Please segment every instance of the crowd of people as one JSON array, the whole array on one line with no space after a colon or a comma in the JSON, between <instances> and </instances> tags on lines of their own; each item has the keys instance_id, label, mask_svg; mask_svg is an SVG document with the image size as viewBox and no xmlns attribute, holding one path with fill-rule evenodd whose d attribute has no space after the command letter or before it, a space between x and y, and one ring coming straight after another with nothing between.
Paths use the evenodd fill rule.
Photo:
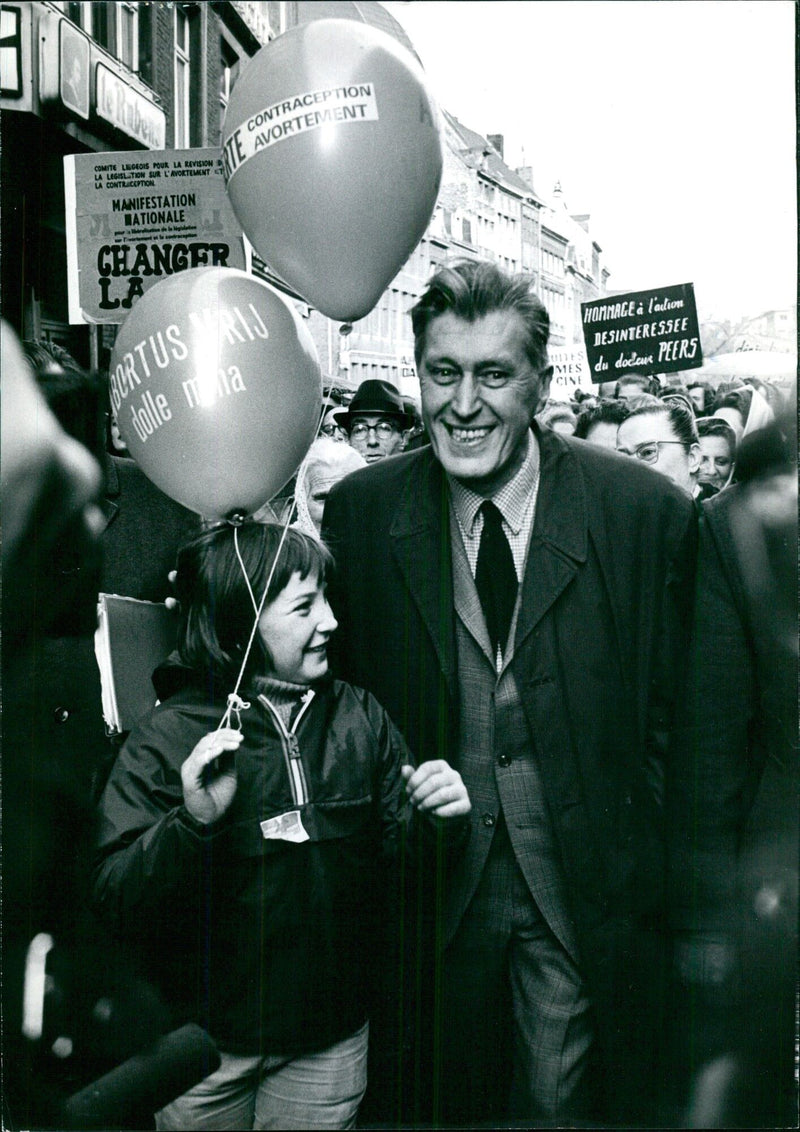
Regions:
<instances>
[{"instance_id":1,"label":"crowd of people","mask_svg":"<svg viewBox=\"0 0 800 1132\"><path fill-rule=\"evenodd\" d=\"M790 408L780 387L762 379L750 378L738 384L722 383L715 390L707 381L692 379L690 370L686 382L663 385L658 377L630 373L621 381L603 385L600 396L578 389L570 400L547 399L536 419L540 426L568 436L574 436L647 462L691 493L698 503L710 498L735 480L736 449L745 435L758 431ZM346 406L335 392L327 397L319 436L347 443L369 463L428 442L418 406L388 381L367 379ZM631 416L635 422L620 430L621 423ZM679 450L671 454L667 446L673 445Z\"/></svg>"},{"instance_id":2,"label":"crowd of people","mask_svg":"<svg viewBox=\"0 0 800 1132\"><path fill-rule=\"evenodd\" d=\"M3 462L4 664L6 745L4 867L16 914L4 919L5 1120L8 1127L69 1126L70 1098L179 1026L196 1025L212 1040L152 1086L130 1069L114 1126L177 1129L353 1127L784 1127L797 1117L793 1066L797 895L796 407L776 388L754 380L730 389L634 374L563 403L550 400L549 315L526 279L474 260L438 269L411 313L422 403L409 402L390 382L368 379L348 398L326 395L316 437L289 490L248 521L207 524L160 494L129 459L109 453L103 383L30 345L26 362L4 326L4 447L10 385L48 427ZM152 677L160 703L114 746L102 735L92 606L99 590L177 605L175 649Z\"/></svg>"},{"instance_id":3,"label":"crowd of people","mask_svg":"<svg viewBox=\"0 0 800 1132\"><path fill-rule=\"evenodd\" d=\"M541 425L644 460L691 492L693 497L701 502L712 497L735 480L736 451L744 436L757 432L789 409L783 391L772 383L753 377L739 384L721 383L715 390L707 381L693 380L689 370L684 382L662 385L657 377L629 373L625 379L602 388L600 397L580 390L571 402L549 400L537 418ZM679 450L671 454L664 446L672 444ZM631 416L635 422L620 428L625 420Z\"/></svg>"}]
</instances>

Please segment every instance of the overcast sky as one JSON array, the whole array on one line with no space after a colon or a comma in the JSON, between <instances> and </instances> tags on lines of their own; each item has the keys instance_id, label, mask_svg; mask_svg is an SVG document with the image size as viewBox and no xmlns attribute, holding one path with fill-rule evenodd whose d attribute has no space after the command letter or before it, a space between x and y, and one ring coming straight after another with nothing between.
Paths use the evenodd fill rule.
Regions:
<instances>
[{"instance_id":1,"label":"overcast sky","mask_svg":"<svg viewBox=\"0 0 800 1132\"><path fill-rule=\"evenodd\" d=\"M533 166L535 188L547 197L559 179L570 211L591 213L593 235L603 248L613 289L636 289L693 281L700 312L722 317L793 305L796 300L796 189L794 75L794 6L792 0L475 0L412 0L384 4L406 29L424 65L432 93L442 106L479 133L504 134L506 164Z\"/></svg>"}]
</instances>

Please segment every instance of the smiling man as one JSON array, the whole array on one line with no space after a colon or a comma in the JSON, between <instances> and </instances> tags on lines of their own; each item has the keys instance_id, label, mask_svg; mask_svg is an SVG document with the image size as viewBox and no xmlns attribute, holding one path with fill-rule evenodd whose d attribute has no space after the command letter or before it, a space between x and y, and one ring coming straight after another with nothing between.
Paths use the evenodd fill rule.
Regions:
<instances>
[{"instance_id":1,"label":"smiling man","mask_svg":"<svg viewBox=\"0 0 800 1132\"><path fill-rule=\"evenodd\" d=\"M412 312L423 416L431 445L355 473L332 488L322 530L338 562L330 599L341 628L334 663L344 677L373 691L399 725L417 758L444 757L458 766L473 801L470 840L445 885L435 867L417 886L408 886L397 935L418 945L403 964L413 986L404 1011L414 1060L401 1080L373 1080L384 1100L402 1096L406 1109L374 1111L375 1120L461 1125L565 1120L649 1123L640 1103L654 1100L655 1013L644 992L658 982L657 924L662 896L661 761L686 625L682 602L691 588L695 522L691 501L672 484L617 456L532 424L549 391L548 314L525 276L509 277L491 263L467 262L439 270Z\"/></svg>"}]
</instances>

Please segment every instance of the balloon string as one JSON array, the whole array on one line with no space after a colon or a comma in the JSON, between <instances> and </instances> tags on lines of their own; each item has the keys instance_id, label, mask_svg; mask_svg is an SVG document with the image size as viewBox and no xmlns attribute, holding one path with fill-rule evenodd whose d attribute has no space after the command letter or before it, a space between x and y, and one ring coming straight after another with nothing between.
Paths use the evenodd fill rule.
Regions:
<instances>
[{"instance_id":1,"label":"balloon string","mask_svg":"<svg viewBox=\"0 0 800 1132\"><path fill-rule=\"evenodd\" d=\"M239 695L239 690L249 658L265 602L290 525L291 510L286 518L278 546L264 589L260 602L256 605L255 599L246 569L240 553L238 541L238 528L234 526L234 543L237 556L254 607L255 617L253 625L233 692L228 697L226 710L217 730L229 726L232 715L236 715L236 727L241 730L240 711L250 707ZM308 456L308 452L300 467L298 475L303 473Z\"/></svg>"},{"instance_id":2,"label":"balloon string","mask_svg":"<svg viewBox=\"0 0 800 1132\"><path fill-rule=\"evenodd\" d=\"M242 731L241 712L250 708L250 702L245 701L236 693L231 693L227 698L227 706L225 714L217 729L229 726L232 714L235 714L236 718L235 729Z\"/></svg>"},{"instance_id":3,"label":"balloon string","mask_svg":"<svg viewBox=\"0 0 800 1132\"><path fill-rule=\"evenodd\" d=\"M232 713L236 712L238 725L241 731L241 723L238 713L240 709L238 704L243 702L239 696L239 690L258 627L261 614L274 573L289 527L288 517L268 576L260 603L255 608L255 617L253 625L233 692L228 697L228 705L217 730L229 725ZM252 595L250 584L238 547L238 529L234 527L234 542L237 554L246 583Z\"/></svg>"},{"instance_id":4,"label":"balloon string","mask_svg":"<svg viewBox=\"0 0 800 1132\"><path fill-rule=\"evenodd\" d=\"M254 622L233 692L227 698L227 707L217 730L229 726L232 716L236 715L236 728L241 731L241 711L250 708L250 703L244 701L238 693L258 627L261 615L283 545L289 528L294 507L290 507L288 511L275 557L269 573L261 600L257 603L241 554L238 541L238 527L234 527L234 544L236 554L255 614ZM323 405L314 439L318 438L326 410L331 404L331 392L330 387L323 400ZM299 467L296 478L296 485L302 481L310 453L307 451Z\"/></svg>"},{"instance_id":5,"label":"balloon string","mask_svg":"<svg viewBox=\"0 0 800 1132\"><path fill-rule=\"evenodd\" d=\"M240 566L256 617L260 614L259 606L256 600L240 551L238 540L238 527L234 527L234 543L236 555Z\"/></svg>"}]
</instances>

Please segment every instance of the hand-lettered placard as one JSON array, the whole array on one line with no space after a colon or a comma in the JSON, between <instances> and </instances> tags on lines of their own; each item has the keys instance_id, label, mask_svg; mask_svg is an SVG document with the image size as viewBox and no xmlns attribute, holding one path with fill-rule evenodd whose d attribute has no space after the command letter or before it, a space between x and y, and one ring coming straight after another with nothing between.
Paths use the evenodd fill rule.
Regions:
<instances>
[{"instance_id":1,"label":"hand-lettered placard","mask_svg":"<svg viewBox=\"0 0 800 1132\"><path fill-rule=\"evenodd\" d=\"M607 297L581 304L583 333L591 378L594 383L617 380L632 372L650 374L675 372L700 367L703 362L693 285L689 283Z\"/></svg>"}]
</instances>

